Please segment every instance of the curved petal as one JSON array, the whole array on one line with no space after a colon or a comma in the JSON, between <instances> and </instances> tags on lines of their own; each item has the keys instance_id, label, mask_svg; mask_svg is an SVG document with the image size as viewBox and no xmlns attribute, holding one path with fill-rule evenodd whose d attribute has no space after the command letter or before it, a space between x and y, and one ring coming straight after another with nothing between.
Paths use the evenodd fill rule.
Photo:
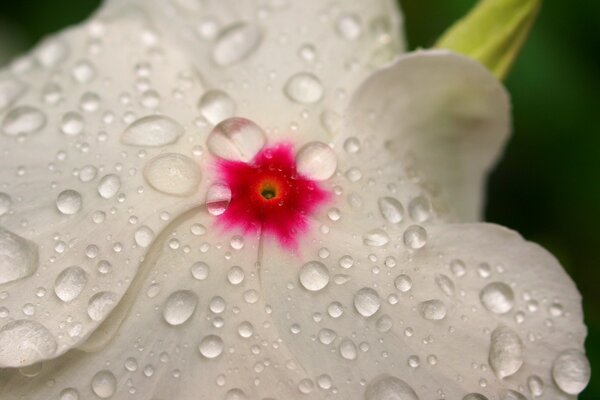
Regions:
<instances>
[{"instance_id":1,"label":"curved petal","mask_svg":"<svg viewBox=\"0 0 600 400\"><path fill-rule=\"evenodd\" d=\"M352 137L371 144L371 153L384 160L391 158L409 175L429 191L440 213L450 219L473 221L479 219L482 207L485 178L490 167L496 160L507 138L510 129L509 100L504 88L483 66L465 57L445 51L422 51L404 56L388 67L376 73L364 82L354 95L346 114L347 136L339 141L340 145Z\"/></svg>"}]
</instances>

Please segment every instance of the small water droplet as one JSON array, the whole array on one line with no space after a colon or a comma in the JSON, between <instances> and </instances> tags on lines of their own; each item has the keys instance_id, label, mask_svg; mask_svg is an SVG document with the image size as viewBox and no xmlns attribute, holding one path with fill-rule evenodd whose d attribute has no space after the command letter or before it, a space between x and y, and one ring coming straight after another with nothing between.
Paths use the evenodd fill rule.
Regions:
<instances>
[{"instance_id":1,"label":"small water droplet","mask_svg":"<svg viewBox=\"0 0 600 400\"><path fill-rule=\"evenodd\" d=\"M210 270L209 265L203 262L199 261L193 264L191 268L191 272L193 277L198 280L204 280L208 278L209 272Z\"/></svg>"},{"instance_id":2,"label":"small water droplet","mask_svg":"<svg viewBox=\"0 0 600 400\"><path fill-rule=\"evenodd\" d=\"M511 288L507 284L500 282L493 282L484 287L480 293L480 299L485 308L490 311L497 314L504 314L508 312L513 308L514 302L514 294Z\"/></svg>"},{"instance_id":3,"label":"small water droplet","mask_svg":"<svg viewBox=\"0 0 600 400\"><path fill-rule=\"evenodd\" d=\"M12 201L11 197L7 194L2 192L0 192L0 216L1 216L7 213L12 205Z\"/></svg>"},{"instance_id":4,"label":"small water droplet","mask_svg":"<svg viewBox=\"0 0 600 400\"><path fill-rule=\"evenodd\" d=\"M200 183L201 177L200 168L193 160L186 156L175 153L165 153L155 157L146 164L143 174L149 185L156 190L170 195L179 196L185 196L194 193L197 189Z\"/></svg>"},{"instance_id":5,"label":"small water droplet","mask_svg":"<svg viewBox=\"0 0 600 400\"><path fill-rule=\"evenodd\" d=\"M118 299L117 295L112 292L104 291L106 292L100 292L91 297L88 303L87 313L90 318L94 321L100 321L104 319L110 312L116 304Z\"/></svg>"},{"instance_id":6,"label":"small water droplet","mask_svg":"<svg viewBox=\"0 0 600 400\"><path fill-rule=\"evenodd\" d=\"M305 289L315 292L324 289L328 285L330 278L329 272L326 266L322 263L318 261L312 261L304 264L299 271L299 281Z\"/></svg>"},{"instance_id":7,"label":"small water droplet","mask_svg":"<svg viewBox=\"0 0 600 400\"><path fill-rule=\"evenodd\" d=\"M127 145L146 147L159 147L168 145L176 142L184 133L184 128L176 121L168 117L160 115L150 115L138 119L129 125L124 131L121 136L121 142Z\"/></svg>"},{"instance_id":8,"label":"small water droplet","mask_svg":"<svg viewBox=\"0 0 600 400\"><path fill-rule=\"evenodd\" d=\"M365 245L375 247L380 247L384 246L389 243L390 239L389 235L384 230L380 229L375 229L370 231L363 237L363 241Z\"/></svg>"},{"instance_id":9,"label":"small water droplet","mask_svg":"<svg viewBox=\"0 0 600 400\"><path fill-rule=\"evenodd\" d=\"M199 351L204 358L213 359L219 357L222 353L224 348L224 344L222 339L216 335L208 335L202 339L199 345Z\"/></svg>"},{"instance_id":10,"label":"small water droplet","mask_svg":"<svg viewBox=\"0 0 600 400\"><path fill-rule=\"evenodd\" d=\"M84 128L84 120L81 114L77 112L68 112L63 115L61 122L61 130L65 135L70 136L75 136L79 135L83 132Z\"/></svg>"},{"instance_id":11,"label":"small water droplet","mask_svg":"<svg viewBox=\"0 0 600 400\"><path fill-rule=\"evenodd\" d=\"M207 192L206 203L207 210L211 215L216 216L222 215L226 210L230 203L232 194L230 189L228 185L220 183L217 183L210 186Z\"/></svg>"},{"instance_id":12,"label":"small water droplet","mask_svg":"<svg viewBox=\"0 0 600 400\"><path fill-rule=\"evenodd\" d=\"M173 293L168 297L164 305L163 312L163 316L166 322L174 326L183 324L191 317L195 310L198 302L198 297L194 292L187 290L181 290Z\"/></svg>"},{"instance_id":13,"label":"small water droplet","mask_svg":"<svg viewBox=\"0 0 600 400\"><path fill-rule=\"evenodd\" d=\"M78 391L76 389L72 388L67 388L63 390L62 390L60 394L59 395L59 400L80 400L80 396Z\"/></svg>"},{"instance_id":14,"label":"small water droplet","mask_svg":"<svg viewBox=\"0 0 600 400\"><path fill-rule=\"evenodd\" d=\"M388 375L380 375L372 380L367 387L365 393L365 400L419 400L417 395L410 385L409 385L404 381L398 378Z\"/></svg>"},{"instance_id":15,"label":"small water droplet","mask_svg":"<svg viewBox=\"0 0 600 400\"><path fill-rule=\"evenodd\" d=\"M383 197L378 200L378 204L381 215L389 222L395 224L402 222L404 215L404 208L400 202L396 199L391 197Z\"/></svg>"},{"instance_id":16,"label":"small water droplet","mask_svg":"<svg viewBox=\"0 0 600 400\"><path fill-rule=\"evenodd\" d=\"M344 359L349 360L354 360L356 359L358 355L357 348L353 341L347 338L345 338L340 342L339 349L340 354Z\"/></svg>"},{"instance_id":17,"label":"small water droplet","mask_svg":"<svg viewBox=\"0 0 600 400\"><path fill-rule=\"evenodd\" d=\"M248 57L258 46L261 40L261 32L257 26L241 22L228 27L221 32L214 45L212 53L212 58L215 63L220 66L228 66L236 63Z\"/></svg>"},{"instance_id":18,"label":"small water droplet","mask_svg":"<svg viewBox=\"0 0 600 400\"><path fill-rule=\"evenodd\" d=\"M365 287L356 292L354 299L354 305L356 310L364 317L369 317L375 314L379 309L381 305L381 300L378 293L374 289Z\"/></svg>"},{"instance_id":19,"label":"small water droplet","mask_svg":"<svg viewBox=\"0 0 600 400\"><path fill-rule=\"evenodd\" d=\"M544 385L543 381L539 376L533 375L528 377L527 381L527 385L533 397L539 397L543 394L544 390Z\"/></svg>"},{"instance_id":20,"label":"small water droplet","mask_svg":"<svg viewBox=\"0 0 600 400\"><path fill-rule=\"evenodd\" d=\"M298 73L294 75L289 79L284 88L285 94L293 101L303 104L312 104L318 102L323 97L324 91L321 81L313 74L302 72L304 73Z\"/></svg>"},{"instance_id":21,"label":"small water droplet","mask_svg":"<svg viewBox=\"0 0 600 400\"><path fill-rule=\"evenodd\" d=\"M46 124L46 117L44 113L38 109L34 107L23 105L25 106L19 106L14 108L5 115L2 124L2 132L7 135L12 136L16 136L22 134L30 134L38 132L44 128Z\"/></svg>"},{"instance_id":22,"label":"small water droplet","mask_svg":"<svg viewBox=\"0 0 600 400\"><path fill-rule=\"evenodd\" d=\"M83 204L82 197L80 193L74 190L65 190L58 195L56 202L57 209L64 215L72 215L78 213L81 209Z\"/></svg>"},{"instance_id":23,"label":"small water droplet","mask_svg":"<svg viewBox=\"0 0 600 400\"><path fill-rule=\"evenodd\" d=\"M335 154L329 146L321 142L311 142L302 147L299 151L296 157L297 167L298 173L310 179L317 181L323 181L332 177L336 170L337 166L337 159Z\"/></svg>"},{"instance_id":24,"label":"small water droplet","mask_svg":"<svg viewBox=\"0 0 600 400\"><path fill-rule=\"evenodd\" d=\"M115 196L118 192L120 188L121 184L121 180L119 176L114 174L109 174L102 177L99 183L98 188L98 192L103 199L109 199Z\"/></svg>"},{"instance_id":25,"label":"small water droplet","mask_svg":"<svg viewBox=\"0 0 600 400\"><path fill-rule=\"evenodd\" d=\"M356 40L361 36L362 32L362 28L360 19L357 15L351 14L342 14L338 19L336 24L337 30L341 37L347 40Z\"/></svg>"},{"instance_id":26,"label":"small water droplet","mask_svg":"<svg viewBox=\"0 0 600 400\"><path fill-rule=\"evenodd\" d=\"M445 318L447 311L444 303L440 300L434 299L435 300L430 300L419 303L419 310L423 318L430 320L441 320Z\"/></svg>"},{"instance_id":27,"label":"small water droplet","mask_svg":"<svg viewBox=\"0 0 600 400\"><path fill-rule=\"evenodd\" d=\"M401 274L396 277L394 281L394 284L397 289L402 292L406 292L410 290L412 287L412 280L409 276L405 274Z\"/></svg>"},{"instance_id":28,"label":"small water droplet","mask_svg":"<svg viewBox=\"0 0 600 400\"><path fill-rule=\"evenodd\" d=\"M154 231L149 227L144 225L140 227L135 231L134 236L135 241L138 246L145 248L149 246L154 239L155 235Z\"/></svg>"},{"instance_id":29,"label":"small water droplet","mask_svg":"<svg viewBox=\"0 0 600 400\"><path fill-rule=\"evenodd\" d=\"M427 232L422 226L418 225L412 225L407 228L404 233L403 238L405 244L408 248L413 249L419 249L425 246L427 239Z\"/></svg>"},{"instance_id":30,"label":"small water droplet","mask_svg":"<svg viewBox=\"0 0 600 400\"><path fill-rule=\"evenodd\" d=\"M91 384L91 388L94 394L102 399L106 399L110 398L115 394L117 385L117 380L113 373L107 370L102 370L95 374L92 380Z\"/></svg>"},{"instance_id":31,"label":"small water droplet","mask_svg":"<svg viewBox=\"0 0 600 400\"><path fill-rule=\"evenodd\" d=\"M72 266L63 270L56 279L54 289L56 296L64 302L69 302L77 298L81 293L87 283L87 274L80 266Z\"/></svg>"}]
</instances>

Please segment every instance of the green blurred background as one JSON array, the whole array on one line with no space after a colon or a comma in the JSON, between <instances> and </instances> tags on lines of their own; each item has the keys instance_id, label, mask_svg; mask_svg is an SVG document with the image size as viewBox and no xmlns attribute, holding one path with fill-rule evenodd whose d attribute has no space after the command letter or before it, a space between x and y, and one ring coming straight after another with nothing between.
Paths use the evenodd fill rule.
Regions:
<instances>
[{"instance_id":1,"label":"green blurred background","mask_svg":"<svg viewBox=\"0 0 600 400\"><path fill-rule=\"evenodd\" d=\"M506 82L513 99L514 117L514 135L501 162L491 177L488 193L487 220L516 229L528 239L539 243L555 254L576 282L583 295L588 331L587 350L592 366L600 368L600 298L595 291L600 289L600 143L600 124L593 115L600 116L600 1L546 0L538 21L522 54ZM0 0L0 65L4 64L10 57L30 47L45 35L86 18L101 3L96 0ZM410 48L430 47L445 29L474 5L476 0L400 0L405 13ZM580 400L600 400L600 380L592 380Z\"/></svg>"}]
</instances>

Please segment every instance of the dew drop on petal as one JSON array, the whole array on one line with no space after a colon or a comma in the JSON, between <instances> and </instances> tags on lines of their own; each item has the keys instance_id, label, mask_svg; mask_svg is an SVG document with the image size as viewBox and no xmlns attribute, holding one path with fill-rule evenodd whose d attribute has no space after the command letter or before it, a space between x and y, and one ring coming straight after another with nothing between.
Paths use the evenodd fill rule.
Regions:
<instances>
[{"instance_id":1,"label":"dew drop on petal","mask_svg":"<svg viewBox=\"0 0 600 400\"><path fill-rule=\"evenodd\" d=\"M204 280L208 278L209 273L210 269L208 265L204 262L199 261L194 263L191 267L191 272L193 277L198 280Z\"/></svg>"},{"instance_id":2,"label":"dew drop on petal","mask_svg":"<svg viewBox=\"0 0 600 400\"><path fill-rule=\"evenodd\" d=\"M57 349L57 344L56 340L46 327L37 322L28 320L17 320L6 323L0 330L0 367L19 367L33 363L43 358L49 358L54 355Z\"/></svg>"},{"instance_id":3,"label":"dew drop on petal","mask_svg":"<svg viewBox=\"0 0 600 400\"><path fill-rule=\"evenodd\" d=\"M441 320L445 318L447 311L444 303L440 300L434 299L435 300L430 300L419 303L419 311L423 317L428 320Z\"/></svg>"},{"instance_id":4,"label":"dew drop on petal","mask_svg":"<svg viewBox=\"0 0 600 400\"><path fill-rule=\"evenodd\" d=\"M544 383L542 379L538 376L534 375L528 377L527 381L527 385L530 392L533 396L534 397L539 397L543 394L544 390Z\"/></svg>"},{"instance_id":5,"label":"dew drop on petal","mask_svg":"<svg viewBox=\"0 0 600 400\"><path fill-rule=\"evenodd\" d=\"M422 196L418 196L411 200L408 207L409 214L412 220L418 223L421 223L426 221L430 218L431 214L431 206L429 201L426 197Z\"/></svg>"},{"instance_id":6,"label":"dew drop on petal","mask_svg":"<svg viewBox=\"0 0 600 400\"><path fill-rule=\"evenodd\" d=\"M402 292L406 292L410 290L412 287L412 280L409 276L405 274L401 274L396 277L394 281L395 288Z\"/></svg>"},{"instance_id":7,"label":"dew drop on petal","mask_svg":"<svg viewBox=\"0 0 600 400\"><path fill-rule=\"evenodd\" d=\"M301 148L296 157L297 167L298 173L312 180L319 181L326 180L333 176L337 167L337 159L335 154L329 146L320 142L311 142Z\"/></svg>"},{"instance_id":8,"label":"dew drop on petal","mask_svg":"<svg viewBox=\"0 0 600 400\"><path fill-rule=\"evenodd\" d=\"M74 112L68 112L63 115L61 122L61 130L65 135L70 136L75 136L79 135L83 132L84 128L84 120L81 114Z\"/></svg>"},{"instance_id":9,"label":"dew drop on petal","mask_svg":"<svg viewBox=\"0 0 600 400\"><path fill-rule=\"evenodd\" d=\"M500 395L500 400L528 400L525 396L518 392L511 390L505 390L507 391L503 391Z\"/></svg>"},{"instance_id":10,"label":"dew drop on petal","mask_svg":"<svg viewBox=\"0 0 600 400\"><path fill-rule=\"evenodd\" d=\"M357 348L353 341L347 338L344 338L340 343L339 348L339 352L342 357L347 360L355 360L358 356Z\"/></svg>"},{"instance_id":11,"label":"dew drop on petal","mask_svg":"<svg viewBox=\"0 0 600 400\"><path fill-rule=\"evenodd\" d=\"M321 81L313 74L302 72L304 73L298 73L292 76L287 82L284 88L284 92L292 101L303 104L312 104L318 102L323 97L324 91Z\"/></svg>"},{"instance_id":12,"label":"dew drop on petal","mask_svg":"<svg viewBox=\"0 0 600 400\"><path fill-rule=\"evenodd\" d=\"M50 38L45 40L34 50L35 56L40 65L48 69L55 67L65 60L69 52L69 48L66 42L59 38Z\"/></svg>"},{"instance_id":13,"label":"dew drop on petal","mask_svg":"<svg viewBox=\"0 0 600 400\"><path fill-rule=\"evenodd\" d=\"M471 393L466 395L465 395L462 400L487 400L489 399L485 396L478 393Z\"/></svg>"},{"instance_id":14,"label":"dew drop on petal","mask_svg":"<svg viewBox=\"0 0 600 400\"><path fill-rule=\"evenodd\" d=\"M313 292L320 291L328 285L330 278L329 272L326 266L322 263L318 261L312 261L304 264L299 271L299 280L303 287L308 290Z\"/></svg>"},{"instance_id":15,"label":"dew drop on petal","mask_svg":"<svg viewBox=\"0 0 600 400\"><path fill-rule=\"evenodd\" d=\"M207 192L206 203L207 210L210 214L214 216L218 216L224 213L229 205L232 195L231 189L228 185L221 183L215 183L209 187Z\"/></svg>"},{"instance_id":16,"label":"dew drop on petal","mask_svg":"<svg viewBox=\"0 0 600 400\"><path fill-rule=\"evenodd\" d=\"M143 248L149 247L154 239L155 235L154 231L149 227L144 225L140 227L135 231L134 236L135 241L137 245Z\"/></svg>"},{"instance_id":17,"label":"dew drop on petal","mask_svg":"<svg viewBox=\"0 0 600 400\"><path fill-rule=\"evenodd\" d=\"M390 239L389 235L384 230L380 229L375 229L370 231L363 237L363 241L365 245L375 247L379 247L384 246L389 243Z\"/></svg>"},{"instance_id":18,"label":"dew drop on petal","mask_svg":"<svg viewBox=\"0 0 600 400\"><path fill-rule=\"evenodd\" d=\"M0 113L6 109L14 103L26 90L26 86L22 83L15 79L7 76L0 79Z\"/></svg>"},{"instance_id":19,"label":"dew drop on petal","mask_svg":"<svg viewBox=\"0 0 600 400\"><path fill-rule=\"evenodd\" d=\"M186 156L175 153L165 153L155 157L146 164L143 174L148 184L156 190L163 193L176 196L185 196L194 193L197 189L200 183L201 177L200 168L193 160Z\"/></svg>"},{"instance_id":20,"label":"dew drop on petal","mask_svg":"<svg viewBox=\"0 0 600 400\"><path fill-rule=\"evenodd\" d=\"M381 305L381 300L378 293L374 289L365 287L357 291L354 297L354 305L359 314L365 317L369 317L375 314L379 309Z\"/></svg>"},{"instance_id":21,"label":"dew drop on petal","mask_svg":"<svg viewBox=\"0 0 600 400\"><path fill-rule=\"evenodd\" d=\"M398 378L388 375L380 375L372 380L367 387L365 393L365 400L419 400L418 396L409 384Z\"/></svg>"},{"instance_id":22,"label":"dew drop on petal","mask_svg":"<svg viewBox=\"0 0 600 400\"><path fill-rule=\"evenodd\" d=\"M235 114L236 106L235 101L226 93L220 90L210 90L204 93L199 102L198 106L201 114L207 121L213 125L216 125L222 121L233 116Z\"/></svg>"},{"instance_id":23,"label":"dew drop on petal","mask_svg":"<svg viewBox=\"0 0 600 400\"><path fill-rule=\"evenodd\" d=\"M80 193L74 190L68 190L61 192L58 196L56 202L57 209L64 215L72 215L77 213L81 210L83 202L82 197Z\"/></svg>"},{"instance_id":24,"label":"dew drop on petal","mask_svg":"<svg viewBox=\"0 0 600 400\"><path fill-rule=\"evenodd\" d=\"M1 216L7 213L12 205L12 201L11 197L7 194L2 192L0 192L0 216Z\"/></svg>"},{"instance_id":25,"label":"dew drop on petal","mask_svg":"<svg viewBox=\"0 0 600 400\"><path fill-rule=\"evenodd\" d=\"M15 281L32 275L36 270L38 266L38 249L36 245L20 236L13 233L0 227L0 284Z\"/></svg>"},{"instance_id":26,"label":"dew drop on petal","mask_svg":"<svg viewBox=\"0 0 600 400\"><path fill-rule=\"evenodd\" d=\"M386 221L396 224L402 222L404 215L404 208L401 203L397 199L390 197L383 197L378 200L379 211Z\"/></svg>"},{"instance_id":27,"label":"dew drop on petal","mask_svg":"<svg viewBox=\"0 0 600 400\"><path fill-rule=\"evenodd\" d=\"M341 37L347 40L355 40L360 37L362 33L362 29L361 22L358 16L351 14L342 14L338 19L336 24L337 30Z\"/></svg>"},{"instance_id":28,"label":"dew drop on petal","mask_svg":"<svg viewBox=\"0 0 600 400\"><path fill-rule=\"evenodd\" d=\"M80 395L78 391L76 389L72 388L66 388L60 392L58 400L80 400Z\"/></svg>"},{"instance_id":29,"label":"dew drop on petal","mask_svg":"<svg viewBox=\"0 0 600 400\"><path fill-rule=\"evenodd\" d=\"M98 187L98 192L101 197L105 199L109 199L113 197L117 194L120 189L121 185L121 180L119 176L114 174L108 174L101 178Z\"/></svg>"},{"instance_id":30,"label":"dew drop on petal","mask_svg":"<svg viewBox=\"0 0 600 400\"><path fill-rule=\"evenodd\" d=\"M225 29L221 32L216 40L212 53L212 58L215 63L220 66L228 66L236 63L248 57L258 46L261 40L261 31L254 25L241 22L229 27Z\"/></svg>"},{"instance_id":31,"label":"dew drop on petal","mask_svg":"<svg viewBox=\"0 0 600 400\"><path fill-rule=\"evenodd\" d=\"M514 302L514 294L512 289L507 284L500 282L493 282L484 287L480 293L480 300L481 302L487 310L497 314L504 314L508 312L513 308Z\"/></svg>"},{"instance_id":32,"label":"dew drop on petal","mask_svg":"<svg viewBox=\"0 0 600 400\"><path fill-rule=\"evenodd\" d=\"M44 113L35 107L27 106L19 106L14 108L5 115L1 127L3 133L10 136L16 136L22 134L30 134L35 133L43 129L46 124L46 117Z\"/></svg>"},{"instance_id":33,"label":"dew drop on petal","mask_svg":"<svg viewBox=\"0 0 600 400\"><path fill-rule=\"evenodd\" d=\"M169 117L158 115L150 115L138 119L129 125L124 131L121 136L121 142L127 145L145 147L156 147L165 146L176 142L184 133L184 128L176 121Z\"/></svg>"},{"instance_id":34,"label":"dew drop on petal","mask_svg":"<svg viewBox=\"0 0 600 400\"><path fill-rule=\"evenodd\" d=\"M117 385L117 380L115 376L112 372L106 370L102 370L95 374L92 380L91 385L92 392L97 396L102 399L106 399L110 398L115 394Z\"/></svg>"},{"instance_id":35,"label":"dew drop on petal","mask_svg":"<svg viewBox=\"0 0 600 400\"><path fill-rule=\"evenodd\" d=\"M591 374L590 364L584 353L578 350L573 349L564 351L557 356L553 363L552 370L552 375L555 382L560 389L564 392L571 395L577 395L584 390L590 380Z\"/></svg>"},{"instance_id":36,"label":"dew drop on petal","mask_svg":"<svg viewBox=\"0 0 600 400\"><path fill-rule=\"evenodd\" d=\"M55 295L64 302L69 302L77 298L81 293L87 283L87 274L80 266L72 266L63 270L57 277L54 286Z\"/></svg>"},{"instance_id":37,"label":"dew drop on petal","mask_svg":"<svg viewBox=\"0 0 600 400\"><path fill-rule=\"evenodd\" d=\"M194 292L187 290L181 290L173 293L168 297L164 305L163 312L163 316L166 322L174 326L183 324L191 317L195 310L198 302L198 297Z\"/></svg>"},{"instance_id":38,"label":"dew drop on petal","mask_svg":"<svg viewBox=\"0 0 600 400\"><path fill-rule=\"evenodd\" d=\"M523 344L517 333L505 326L500 326L492 332L489 353L489 361L490 365L496 374L500 379L510 376L517 372L523 364Z\"/></svg>"},{"instance_id":39,"label":"dew drop on petal","mask_svg":"<svg viewBox=\"0 0 600 400\"><path fill-rule=\"evenodd\" d=\"M216 125L209 135L207 141L207 146L210 152L216 156L227 160L249 162L262 149L266 142L266 136L263 130L254 122L244 118L235 117L226 119Z\"/></svg>"},{"instance_id":40,"label":"dew drop on petal","mask_svg":"<svg viewBox=\"0 0 600 400\"><path fill-rule=\"evenodd\" d=\"M106 292L100 292L96 294L89 300L88 305L87 311L88 315L92 320L96 321L100 321L104 319L109 313L117 303L118 298L116 294L112 292L104 291Z\"/></svg>"},{"instance_id":41,"label":"dew drop on petal","mask_svg":"<svg viewBox=\"0 0 600 400\"><path fill-rule=\"evenodd\" d=\"M403 238L405 244L408 248L413 249L419 249L425 246L427 239L427 232L422 226L418 225L412 225L407 228L404 233Z\"/></svg>"},{"instance_id":42,"label":"dew drop on petal","mask_svg":"<svg viewBox=\"0 0 600 400\"><path fill-rule=\"evenodd\" d=\"M223 341L220 336L214 335L208 335L202 339L200 343L198 348L201 355L208 359L213 359L218 357L222 354L224 347Z\"/></svg>"}]
</instances>

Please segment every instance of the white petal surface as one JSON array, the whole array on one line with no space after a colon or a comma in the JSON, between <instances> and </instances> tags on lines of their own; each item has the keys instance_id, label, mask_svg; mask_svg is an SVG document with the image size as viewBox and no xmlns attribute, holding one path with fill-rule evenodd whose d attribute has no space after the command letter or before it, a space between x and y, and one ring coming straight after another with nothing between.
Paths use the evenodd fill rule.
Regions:
<instances>
[{"instance_id":1,"label":"white petal surface","mask_svg":"<svg viewBox=\"0 0 600 400\"><path fill-rule=\"evenodd\" d=\"M390 156L431 194L437 209L451 219L465 221L479 220L481 214L485 179L490 167L496 160L510 131L509 101L503 86L481 65L465 57L445 51L421 51L402 57L364 82L354 95L347 113L349 123L348 130L356 139L373 142L372 146L380 146L377 150Z\"/></svg>"}]
</instances>

